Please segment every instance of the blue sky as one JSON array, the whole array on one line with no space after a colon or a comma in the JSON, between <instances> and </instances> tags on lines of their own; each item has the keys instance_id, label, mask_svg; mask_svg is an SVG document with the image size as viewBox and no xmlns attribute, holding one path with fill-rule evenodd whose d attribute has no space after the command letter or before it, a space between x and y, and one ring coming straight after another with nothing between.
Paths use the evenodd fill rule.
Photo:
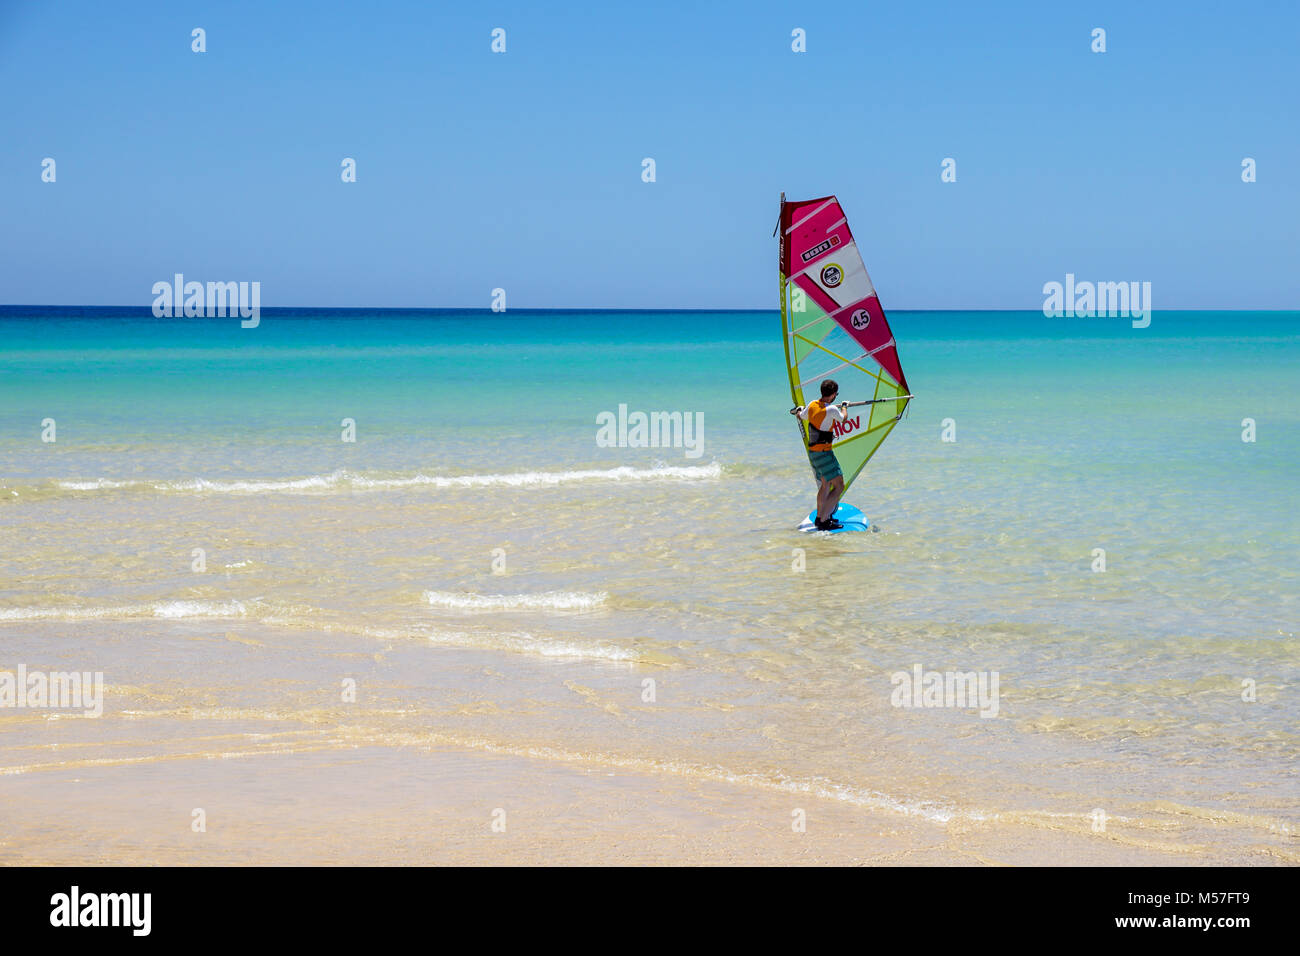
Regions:
<instances>
[{"instance_id":1,"label":"blue sky","mask_svg":"<svg viewBox=\"0 0 1300 956\"><path fill-rule=\"evenodd\" d=\"M1300 11L1291 3L714 3L212 3L6 2L0 15L0 303L150 304L152 284L182 271L189 279L261 281L263 305L488 307L492 288L505 287L510 307L776 308L776 198L839 195L886 308L1041 308L1043 284L1073 272L1081 280L1152 282L1155 308L1300 308ZM357 159L357 183L340 182L342 158ZM190 52L192 28L206 29L208 53ZM1090 52L1092 28L1107 30L1107 53ZM506 29L507 53L490 52L492 28ZM957 183L939 181L944 157L957 160ZM1256 159L1258 182L1241 182L1242 158ZM56 159L57 183L40 181L44 157ZM655 158L657 182L641 182L642 158ZM807 53L791 52L793 28L807 31Z\"/></svg>"}]
</instances>

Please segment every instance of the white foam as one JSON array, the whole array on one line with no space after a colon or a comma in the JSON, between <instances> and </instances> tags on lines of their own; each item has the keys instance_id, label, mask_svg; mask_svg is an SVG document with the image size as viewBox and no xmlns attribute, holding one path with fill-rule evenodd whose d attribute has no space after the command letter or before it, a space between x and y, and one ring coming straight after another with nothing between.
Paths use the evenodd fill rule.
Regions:
<instances>
[{"instance_id":1,"label":"white foam","mask_svg":"<svg viewBox=\"0 0 1300 956\"><path fill-rule=\"evenodd\" d=\"M247 613L244 605L236 601L222 603L197 601L165 601L139 605L84 607L41 607L0 609L0 622L11 621L69 621L115 619L163 618L168 619L197 618L221 618L244 617Z\"/></svg>"},{"instance_id":2,"label":"white foam","mask_svg":"<svg viewBox=\"0 0 1300 956\"><path fill-rule=\"evenodd\" d=\"M647 649L598 642L590 643L565 638L541 637L522 631L497 631L473 632L422 626L406 629L364 627L359 629L324 625L325 630L344 630L384 641L415 638L421 638L436 646L472 650L501 651L541 657L667 665L675 662L673 658Z\"/></svg>"},{"instance_id":3,"label":"white foam","mask_svg":"<svg viewBox=\"0 0 1300 956\"><path fill-rule=\"evenodd\" d=\"M544 471L459 475L428 475L421 473L412 476L376 478L340 470L327 475L318 475L295 479L260 479L225 481L200 478L180 481L157 481L101 479L86 481L61 480L54 482L55 487L69 491L105 491L129 489L145 489L173 493L254 494L283 492L307 493L337 490L392 490L423 487L438 489L496 487L550 487L572 483L606 481L689 481L716 480L722 476L721 464L715 463L697 466L659 466L648 468L619 467L607 469L585 469L549 472Z\"/></svg>"},{"instance_id":4,"label":"white foam","mask_svg":"<svg viewBox=\"0 0 1300 956\"><path fill-rule=\"evenodd\" d=\"M423 596L432 606L455 610L483 611L548 610L591 610L603 606L608 599L608 592L591 593L554 591L535 594L491 595L462 592L425 591Z\"/></svg>"},{"instance_id":5,"label":"white foam","mask_svg":"<svg viewBox=\"0 0 1300 956\"><path fill-rule=\"evenodd\" d=\"M607 644L584 644L572 641L538 637L525 632L478 634L459 632L439 631L428 634L428 640L437 646L510 652L541 657L624 662L648 662L646 655L634 649Z\"/></svg>"},{"instance_id":6,"label":"white foam","mask_svg":"<svg viewBox=\"0 0 1300 956\"><path fill-rule=\"evenodd\" d=\"M588 481L713 480L721 477L721 466L716 462L708 465L696 466L661 466L640 469L627 466L608 469L573 470L556 472L528 472L453 476L432 476L420 475L406 479L357 479L360 487L403 487L422 484L440 488L504 486L512 487L549 486Z\"/></svg>"},{"instance_id":7,"label":"white foam","mask_svg":"<svg viewBox=\"0 0 1300 956\"><path fill-rule=\"evenodd\" d=\"M120 481L108 479L99 479L91 481L56 481L55 486L67 490L81 491L112 490L130 487L144 483L136 481Z\"/></svg>"},{"instance_id":8,"label":"white foam","mask_svg":"<svg viewBox=\"0 0 1300 956\"><path fill-rule=\"evenodd\" d=\"M246 615L246 607L236 600L219 604L210 602L188 601L171 601L169 602L157 602L151 606L154 616L162 618L175 619L193 617L242 617Z\"/></svg>"}]
</instances>

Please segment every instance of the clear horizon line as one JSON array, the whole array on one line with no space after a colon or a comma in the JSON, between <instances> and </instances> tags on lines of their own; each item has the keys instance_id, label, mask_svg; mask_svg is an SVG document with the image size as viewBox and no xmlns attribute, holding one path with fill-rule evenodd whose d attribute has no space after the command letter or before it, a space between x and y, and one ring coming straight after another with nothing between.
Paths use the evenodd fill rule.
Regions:
<instances>
[{"instance_id":1,"label":"clear horizon line","mask_svg":"<svg viewBox=\"0 0 1300 956\"><path fill-rule=\"evenodd\" d=\"M602 313L635 312L707 313L746 313L763 312L780 313L780 307L679 308L675 307L549 307L514 306L498 311L490 307L468 306L333 306L311 305L260 306L259 311L296 310L442 312L476 312L505 315L511 312L549 312L564 313L583 312ZM137 309L152 312L152 304L28 303L0 303L0 309ZM896 307L887 310L888 313L926 312L989 312L1042 314L1042 308L979 307L916 308ZM1174 306L1152 311L1165 312L1300 312L1300 306L1293 308L1243 308L1239 307L1193 308ZM220 316L163 316L162 318L220 318Z\"/></svg>"}]
</instances>

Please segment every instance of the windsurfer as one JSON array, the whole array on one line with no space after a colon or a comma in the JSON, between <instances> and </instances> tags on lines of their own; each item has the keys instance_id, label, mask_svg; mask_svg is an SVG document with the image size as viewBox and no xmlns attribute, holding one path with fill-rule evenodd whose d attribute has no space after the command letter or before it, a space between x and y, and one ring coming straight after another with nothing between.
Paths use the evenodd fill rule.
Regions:
<instances>
[{"instance_id":1,"label":"windsurfer","mask_svg":"<svg viewBox=\"0 0 1300 956\"><path fill-rule=\"evenodd\" d=\"M832 449L834 425L847 420L847 403L833 404L839 392L837 382L827 378L820 385L821 398L791 410L791 414L808 423L808 455L818 486L815 526L817 530L835 530L843 527L833 516L844 490L844 480L840 465Z\"/></svg>"}]
</instances>

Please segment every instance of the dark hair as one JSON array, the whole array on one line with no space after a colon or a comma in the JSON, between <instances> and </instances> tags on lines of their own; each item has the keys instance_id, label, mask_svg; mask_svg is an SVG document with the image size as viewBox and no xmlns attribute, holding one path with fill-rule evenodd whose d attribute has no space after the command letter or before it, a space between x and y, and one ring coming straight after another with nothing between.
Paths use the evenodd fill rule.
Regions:
<instances>
[{"instance_id":1,"label":"dark hair","mask_svg":"<svg viewBox=\"0 0 1300 956\"><path fill-rule=\"evenodd\" d=\"M834 380L826 379L821 384L820 389L822 398L826 398L838 392L838 385Z\"/></svg>"}]
</instances>

